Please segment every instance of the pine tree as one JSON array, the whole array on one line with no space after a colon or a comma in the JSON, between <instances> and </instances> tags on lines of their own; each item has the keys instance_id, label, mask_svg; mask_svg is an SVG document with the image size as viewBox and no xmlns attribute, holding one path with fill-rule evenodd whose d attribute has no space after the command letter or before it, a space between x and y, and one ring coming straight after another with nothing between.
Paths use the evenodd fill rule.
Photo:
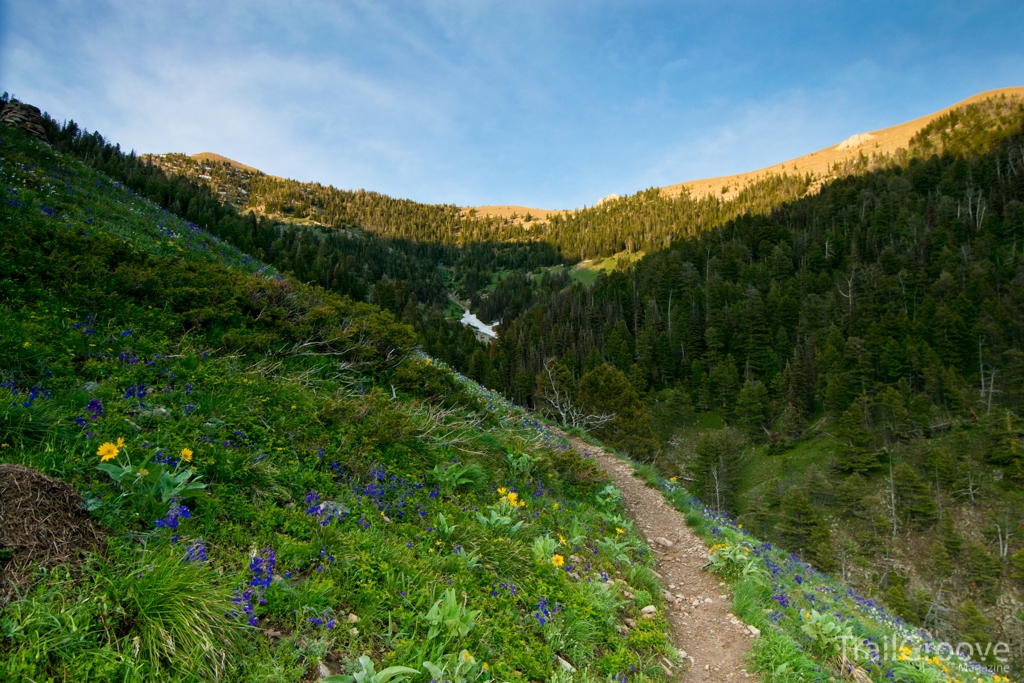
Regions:
<instances>
[{"instance_id":1,"label":"pine tree","mask_svg":"<svg viewBox=\"0 0 1024 683\"><path fill-rule=\"evenodd\" d=\"M750 437L761 439L765 436L764 430L768 423L769 398L767 389L760 380L747 380L740 390L737 401L736 412L738 422Z\"/></svg>"},{"instance_id":2,"label":"pine tree","mask_svg":"<svg viewBox=\"0 0 1024 683\"><path fill-rule=\"evenodd\" d=\"M782 498L781 507L784 515L777 528L781 543L787 550L801 554L807 561L823 571L830 571L834 569L835 563L831 547L831 534L829 528L820 517L804 493L796 487L791 487Z\"/></svg>"},{"instance_id":3,"label":"pine tree","mask_svg":"<svg viewBox=\"0 0 1024 683\"><path fill-rule=\"evenodd\" d=\"M918 528L922 528L937 520L937 506L926 484L914 468L906 462L900 462L893 468L893 482L896 494L900 516Z\"/></svg>"},{"instance_id":4,"label":"pine tree","mask_svg":"<svg viewBox=\"0 0 1024 683\"><path fill-rule=\"evenodd\" d=\"M864 474L872 470L878 465L878 453L869 447L872 437L872 433L867 427L867 417L869 409L869 403L867 397L860 397L855 401L843 412L836 430L836 435L845 443L837 461L837 468L840 472Z\"/></svg>"}]
</instances>

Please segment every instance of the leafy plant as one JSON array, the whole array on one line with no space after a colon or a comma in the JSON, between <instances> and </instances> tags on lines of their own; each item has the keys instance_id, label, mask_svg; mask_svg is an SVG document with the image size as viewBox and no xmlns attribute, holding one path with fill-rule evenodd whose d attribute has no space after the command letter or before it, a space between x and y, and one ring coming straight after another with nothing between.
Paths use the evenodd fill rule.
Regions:
<instances>
[{"instance_id":1,"label":"leafy plant","mask_svg":"<svg viewBox=\"0 0 1024 683\"><path fill-rule=\"evenodd\" d=\"M625 562L632 565L632 561L628 553L631 545L628 541L619 541L610 537L605 537L597 542L600 548L605 554L614 561Z\"/></svg>"},{"instance_id":2,"label":"leafy plant","mask_svg":"<svg viewBox=\"0 0 1024 683\"><path fill-rule=\"evenodd\" d=\"M733 582L746 578L752 578L756 580L764 580L765 573L756 557L752 555L751 549L748 544L724 542L711 547L707 567L712 571L728 581Z\"/></svg>"},{"instance_id":3,"label":"leafy plant","mask_svg":"<svg viewBox=\"0 0 1024 683\"><path fill-rule=\"evenodd\" d=\"M557 542L551 537L547 535L543 535L534 539L531 550L533 557L536 561L548 561L553 556Z\"/></svg>"},{"instance_id":4,"label":"leafy plant","mask_svg":"<svg viewBox=\"0 0 1024 683\"><path fill-rule=\"evenodd\" d=\"M840 625L839 620L832 615L821 613L816 610L807 610L802 614L804 621L800 629L811 639L813 649L822 657L828 659L836 659L842 652L845 644L853 640L852 627Z\"/></svg>"},{"instance_id":5,"label":"leafy plant","mask_svg":"<svg viewBox=\"0 0 1024 683\"><path fill-rule=\"evenodd\" d=\"M485 475L479 465L472 463L470 464L451 464L445 465L437 464L430 473L432 478L440 487L445 496L451 496L459 489L468 485L472 488L476 488L483 482Z\"/></svg>"},{"instance_id":6,"label":"leafy plant","mask_svg":"<svg viewBox=\"0 0 1024 683\"><path fill-rule=\"evenodd\" d=\"M358 660L360 670L351 674L330 675L319 680L323 683L387 683L391 681L398 683L418 674L418 670L403 666L390 666L377 673L373 662L367 655L361 655Z\"/></svg>"},{"instance_id":7,"label":"leafy plant","mask_svg":"<svg viewBox=\"0 0 1024 683\"><path fill-rule=\"evenodd\" d=\"M527 453L510 451L506 454L506 460L511 475L515 478L519 478L528 479L537 461L538 460Z\"/></svg>"},{"instance_id":8,"label":"leafy plant","mask_svg":"<svg viewBox=\"0 0 1024 683\"><path fill-rule=\"evenodd\" d=\"M172 468L165 464L152 462L153 454L146 456L140 464L134 466L127 456L122 465L102 461L96 468L106 473L122 490L124 496L138 496L152 502L168 503L173 499L186 499L199 495L206 486L193 468L181 467L179 463ZM119 444L105 443L100 448L101 458L118 457L123 449L123 442L119 439Z\"/></svg>"},{"instance_id":9,"label":"leafy plant","mask_svg":"<svg viewBox=\"0 0 1024 683\"><path fill-rule=\"evenodd\" d=\"M427 640L433 640L440 637L443 642L449 642L457 637L464 638L476 625L476 620L480 614L480 610L468 610L464 604L460 605L456 597L455 591L449 588L445 592L444 597L436 601L423 618L429 625L427 636Z\"/></svg>"},{"instance_id":10,"label":"leafy plant","mask_svg":"<svg viewBox=\"0 0 1024 683\"><path fill-rule=\"evenodd\" d=\"M427 670L433 680L438 682L445 681L452 683L473 683L479 680L486 680L490 678L489 671L486 665L477 661L466 649L460 652L447 655L438 659L437 663L425 660L422 664L423 668Z\"/></svg>"},{"instance_id":11,"label":"leafy plant","mask_svg":"<svg viewBox=\"0 0 1024 683\"><path fill-rule=\"evenodd\" d=\"M604 511L609 512L618 508L621 504L621 492L613 485L609 484L602 489L596 496L597 503Z\"/></svg>"},{"instance_id":12,"label":"leafy plant","mask_svg":"<svg viewBox=\"0 0 1024 683\"><path fill-rule=\"evenodd\" d=\"M439 535L449 540L453 535L457 525L449 523L448 521L443 513L439 513L438 515L436 528Z\"/></svg>"},{"instance_id":13,"label":"leafy plant","mask_svg":"<svg viewBox=\"0 0 1024 683\"><path fill-rule=\"evenodd\" d=\"M503 514L502 510L495 506L488 506L489 516L485 516L480 512L476 512L476 518L479 523L485 527L502 530L509 535L514 534L522 528L524 524L524 520L518 520L510 514Z\"/></svg>"}]
</instances>

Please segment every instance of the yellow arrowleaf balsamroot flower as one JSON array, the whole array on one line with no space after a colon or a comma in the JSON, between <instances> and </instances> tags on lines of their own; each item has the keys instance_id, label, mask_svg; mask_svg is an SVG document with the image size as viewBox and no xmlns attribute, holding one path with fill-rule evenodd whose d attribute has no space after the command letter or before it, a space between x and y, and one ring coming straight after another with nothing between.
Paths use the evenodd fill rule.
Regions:
<instances>
[{"instance_id":1,"label":"yellow arrowleaf balsamroot flower","mask_svg":"<svg viewBox=\"0 0 1024 683\"><path fill-rule=\"evenodd\" d=\"M503 496L507 493L507 489L503 487L497 489L497 493Z\"/></svg>"},{"instance_id":2,"label":"yellow arrowleaf balsamroot flower","mask_svg":"<svg viewBox=\"0 0 1024 683\"><path fill-rule=\"evenodd\" d=\"M507 497L509 502L514 508L522 504L518 500L518 494L515 492L508 492Z\"/></svg>"},{"instance_id":3,"label":"yellow arrowleaf balsamroot flower","mask_svg":"<svg viewBox=\"0 0 1024 683\"><path fill-rule=\"evenodd\" d=\"M616 533L620 535L624 533L625 533L623 529L616 527Z\"/></svg>"},{"instance_id":4,"label":"yellow arrowleaf balsamroot flower","mask_svg":"<svg viewBox=\"0 0 1024 683\"><path fill-rule=\"evenodd\" d=\"M567 545L564 536L560 535L559 534L559 539L561 544L563 545Z\"/></svg>"},{"instance_id":5,"label":"yellow arrowleaf balsamroot flower","mask_svg":"<svg viewBox=\"0 0 1024 683\"><path fill-rule=\"evenodd\" d=\"M113 443L109 442L105 442L97 449L97 454L102 462L116 458L119 453L119 448Z\"/></svg>"},{"instance_id":6,"label":"yellow arrowleaf balsamroot flower","mask_svg":"<svg viewBox=\"0 0 1024 683\"><path fill-rule=\"evenodd\" d=\"M116 444L119 449L124 447L125 446L125 442L123 438L122 437L118 437Z\"/></svg>"},{"instance_id":7,"label":"yellow arrowleaf balsamroot flower","mask_svg":"<svg viewBox=\"0 0 1024 683\"><path fill-rule=\"evenodd\" d=\"M560 567L564 565L564 560L563 556L559 554L555 554L552 558L552 564L556 567Z\"/></svg>"},{"instance_id":8,"label":"yellow arrowleaf balsamroot flower","mask_svg":"<svg viewBox=\"0 0 1024 683\"><path fill-rule=\"evenodd\" d=\"M193 453L192 449L186 448L181 449L181 457L183 461L188 463L192 461Z\"/></svg>"}]
</instances>

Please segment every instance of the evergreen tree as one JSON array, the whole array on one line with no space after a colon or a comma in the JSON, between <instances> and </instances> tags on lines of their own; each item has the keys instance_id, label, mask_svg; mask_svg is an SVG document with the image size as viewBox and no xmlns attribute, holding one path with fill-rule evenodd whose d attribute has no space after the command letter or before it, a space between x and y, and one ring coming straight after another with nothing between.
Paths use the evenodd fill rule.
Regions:
<instances>
[{"instance_id":1,"label":"evergreen tree","mask_svg":"<svg viewBox=\"0 0 1024 683\"><path fill-rule=\"evenodd\" d=\"M762 382L758 380L747 380L740 390L737 401L736 414L740 425L750 437L760 439L764 438L768 420L768 414L770 406L768 391Z\"/></svg>"}]
</instances>

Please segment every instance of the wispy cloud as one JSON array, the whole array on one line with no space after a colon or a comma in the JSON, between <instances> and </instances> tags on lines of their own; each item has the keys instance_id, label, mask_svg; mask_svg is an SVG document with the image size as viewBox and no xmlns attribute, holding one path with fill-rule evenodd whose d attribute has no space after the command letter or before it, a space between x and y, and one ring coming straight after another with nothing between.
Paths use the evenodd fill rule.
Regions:
<instances>
[{"instance_id":1,"label":"wispy cloud","mask_svg":"<svg viewBox=\"0 0 1024 683\"><path fill-rule=\"evenodd\" d=\"M893 7L887 4L834 7L811 3L773 4L570 2L560 3L396 2L92 2L12 0L5 5L0 42L0 87L141 151L214 151L281 175L438 202L581 206L606 194L761 167L831 144L851 134L921 115L985 88L1024 83L1024 46L1012 39L1024 24L1024 9L1010 3L975 8L956 3Z\"/></svg>"}]
</instances>

